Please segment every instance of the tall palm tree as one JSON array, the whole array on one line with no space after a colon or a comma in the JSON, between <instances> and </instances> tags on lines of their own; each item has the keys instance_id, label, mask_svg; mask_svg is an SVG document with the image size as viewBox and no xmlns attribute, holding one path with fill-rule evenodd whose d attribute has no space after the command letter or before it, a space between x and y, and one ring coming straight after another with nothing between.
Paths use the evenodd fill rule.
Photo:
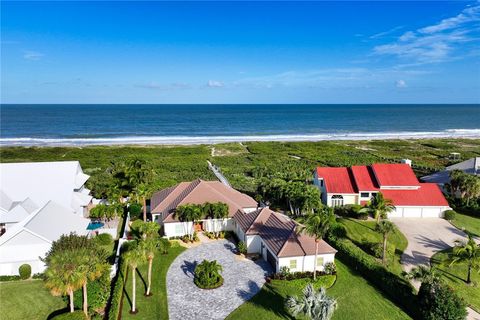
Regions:
<instances>
[{"instance_id":1,"label":"tall palm tree","mask_svg":"<svg viewBox=\"0 0 480 320\"><path fill-rule=\"evenodd\" d=\"M471 234L467 234L468 238L467 241L461 240L455 241L455 247L454 247L451 255L448 260L450 266L455 264L466 263L467 265L467 283L470 284L471 282L471 271L475 270L480 273L480 247L475 241Z\"/></svg>"},{"instance_id":2,"label":"tall palm tree","mask_svg":"<svg viewBox=\"0 0 480 320\"><path fill-rule=\"evenodd\" d=\"M333 208L325 206L321 206L317 211L307 216L303 225L299 227L299 232L304 232L310 236L315 237L315 252L314 275L314 281L316 278L317 265L318 257L318 244L324 237L327 233L331 226L335 224L335 217Z\"/></svg>"},{"instance_id":3,"label":"tall palm tree","mask_svg":"<svg viewBox=\"0 0 480 320\"><path fill-rule=\"evenodd\" d=\"M388 214L389 213L395 210L395 207L390 199L384 198L383 194L380 192L374 196L367 206L361 209L360 212L366 212L372 214L378 223L382 219L387 218Z\"/></svg>"},{"instance_id":4,"label":"tall palm tree","mask_svg":"<svg viewBox=\"0 0 480 320\"><path fill-rule=\"evenodd\" d=\"M80 270L84 270L84 283L82 284L83 296L83 310L86 315L88 315L88 302L87 285L87 281L94 281L110 270L110 266L107 262L108 253L104 250L97 247L95 247L94 250L86 248L79 250L79 255L83 261Z\"/></svg>"},{"instance_id":5,"label":"tall palm tree","mask_svg":"<svg viewBox=\"0 0 480 320\"><path fill-rule=\"evenodd\" d=\"M214 234L215 232L215 236L217 239L219 235L218 220L222 220L228 217L229 209L228 205L224 203L220 202L214 203L208 203L208 202L203 205L204 210L204 216L208 217L212 219L212 223Z\"/></svg>"},{"instance_id":6,"label":"tall palm tree","mask_svg":"<svg viewBox=\"0 0 480 320\"><path fill-rule=\"evenodd\" d=\"M148 269L147 280L148 284L146 294L146 296L151 296L151 286L152 270L153 260L158 249L159 245L159 235L158 230L159 232L160 227L157 223L153 222L146 222L141 225L140 230L141 235L142 239L141 243L142 249L145 253L148 264Z\"/></svg>"},{"instance_id":7,"label":"tall palm tree","mask_svg":"<svg viewBox=\"0 0 480 320\"><path fill-rule=\"evenodd\" d=\"M147 203L146 199L150 196L150 190L147 184L145 183L140 183L135 187L135 191L136 195L140 198L142 202L143 214L143 221L146 222L147 220Z\"/></svg>"},{"instance_id":8,"label":"tall palm tree","mask_svg":"<svg viewBox=\"0 0 480 320\"><path fill-rule=\"evenodd\" d=\"M383 238L383 245L382 262L385 266L386 262L387 243L388 235L393 232L394 232L395 228L394 224L391 222L387 220L383 220L379 222L378 222L375 229L378 232L382 234Z\"/></svg>"},{"instance_id":9,"label":"tall palm tree","mask_svg":"<svg viewBox=\"0 0 480 320\"><path fill-rule=\"evenodd\" d=\"M187 235L188 233L190 237L193 241L194 225L195 223L202 219L203 215L203 211L199 205L193 204L186 204L184 205L178 206L175 211L175 214L178 219L186 224L188 229L188 223L192 221L192 225L189 231L187 228Z\"/></svg>"},{"instance_id":10,"label":"tall palm tree","mask_svg":"<svg viewBox=\"0 0 480 320\"><path fill-rule=\"evenodd\" d=\"M73 294L75 290L81 288L84 280L84 274L79 268L79 264L78 257L68 252L57 252L52 255L49 258L45 272L45 284L54 296L65 295L66 293L69 297L70 312L74 312Z\"/></svg>"},{"instance_id":11,"label":"tall palm tree","mask_svg":"<svg viewBox=\"0 0 480 320\"><path fill-rule=\"evenodd\" d=\"M131 313L137 313L138 311L136 308L136 270L138 266L144 263L146 259L144 249L137 245L133 245L124 255L124 258L130 269L132 280L132 302Z\"/></svg>"},{"instance_id":12,"label":"tall palm tree","mask_svg":"<svg viewBox=\"0 0 480 320\"><path fill-rule=\"evenodd\" d=\"M417 280L421 282L422 283L426 283L431 284L438 281L440 279L437 273L436 269L430 266L422 265L420 265L420 266L412 268L409 273L404 274L405 278L409 279L410 280Z\"/></svg>"},{"instance_id":13,"label":"tall palm tree","mask_svg":"<svg viewBox=\"0 0 480 320\"><path fill-rule=\"evenodd\" d=\"M316 292L312 284L308 284L303 290L303 294L299 297L289 296L286 301L286 306L290 311L294 317L296 317L301 314L310 319L315 320L330 320L334 312L337 307L337 303L335 299L327 296L325 288L322 287Z\"/></svg>"}]
</instances>

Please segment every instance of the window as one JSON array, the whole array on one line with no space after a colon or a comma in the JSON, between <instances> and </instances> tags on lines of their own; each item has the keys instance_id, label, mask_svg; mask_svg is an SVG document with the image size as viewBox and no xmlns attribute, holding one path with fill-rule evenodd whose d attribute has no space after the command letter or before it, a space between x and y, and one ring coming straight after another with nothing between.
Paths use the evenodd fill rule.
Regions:
<instances>
[{"instance_id":1,"label":"window","mask_svg":"<svg viewBox=\"0 0 480 320\"><path fill-rule=\"evenodd\" d=\"M367 192L362 192L361 195L362 198L368 198L370 194Z\"/></svg>"},{"instance_id":2,"label":"window","mask_svg":"<svg viewBox=\"0 0 480 320\"><path fill-rule=\"evenodd\" d=\"M290 259L290 267L288 268L292 269L296 269L297 267L297 261L296 259L292 259L291 261Z\"/></svg>"},{"instance_id":3,"label":"window","mask_svg":"<svg viewBox=\"0 0 480 320\"><path fill-rule=\"evenodd\" d=\"M323 179L319 181L319 185L322 187L323 187Z\"/></svg>"},{"instance_id":4,"label":"window","mask_svg":"<svg viewBox=\"0 0 480 320\"><path fill-rule=\"evenodd\" d=\"M323 266L324 264L324 258L322 257L318 257L317 260L317 266Z\"/></svg>"},{"instance_id":5,"label":"window","mask_svg":"<svg viewBox=\"0 0 480 320\"><path fill-rule=\"evenodd\" d=\"M331 199L332 205L332 206L336 207L337 206L342 206L344 205L344 201L343 196L339 195L333 195Z\"/></svg>"}]
</instances>

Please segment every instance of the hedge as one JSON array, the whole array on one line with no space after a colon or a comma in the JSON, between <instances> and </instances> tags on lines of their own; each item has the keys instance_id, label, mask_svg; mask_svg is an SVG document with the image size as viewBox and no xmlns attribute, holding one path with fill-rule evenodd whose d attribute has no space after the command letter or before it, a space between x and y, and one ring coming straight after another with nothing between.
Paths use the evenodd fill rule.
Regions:
<instances>
[{"instance_id":1,"label":"hedge","mask_svg":"<svg viewBox=\"0 0 480 320\"><path fill-rule=\"evenodd\" d=\"M122 306L123 293L126 279L125 280L128 265L123 261L122 257L120 257L119 266L118 264L119 269L116 276L113 281L112 292L108 309L108 320L116 320L120 319L121 310Z\"/></svg>"},{"instance_id":2,"label":"hedge","mask_svg":"<svg viewBox=\"0 0 480 320\"><path fill-rule=\"evenodd\" d=\"M419 310L417 299L414 289L404 278L389 271L379 262L373 257L367 254L350 240L345 238L338 238L334 236L328 236L329 243L338 250L337 257L342 261L347 264L353 269L357 271L366 279L382 291L393 301L399 305L415 319L418 318Z\"/></svg>"},{"instance_id":3,"label":"hedge","mask_svg":"<svg viewBox=\"0 0 480 320\"><path fill-rule=\"evenodd\" d=\"M83 311L79 310L72 312L64 313L54 317L53 319L56 320L86 320L87 318Z\"/></svg>"}]
</instances>

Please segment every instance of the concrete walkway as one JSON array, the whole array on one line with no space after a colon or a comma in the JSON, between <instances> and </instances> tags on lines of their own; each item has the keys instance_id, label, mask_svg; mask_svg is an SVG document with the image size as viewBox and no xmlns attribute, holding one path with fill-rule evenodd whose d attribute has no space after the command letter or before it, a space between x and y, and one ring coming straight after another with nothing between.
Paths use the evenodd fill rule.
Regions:
<instances>
[{"instance_id":1,"label":"concrete walkway","mask_svg":"<svg viewBox=\"0 0 480 320\"><path fill-rule=\"evenodd\" d=\"M435 253L454 246L454 241L460 239L466 239L466 234L452 225L447 221L443 219L433 218L391 218L390 220L395 223L408 240L408 245L401 258L404 270L408 272L413 268L422 265L430 265L430 259ZM468 307L468 320L480 320L480 314ZM412 281L413 286L418 290L420 285L419 281Z\"/></svg>"},{"instance_id":2,"label":"concrete walkway","mask_svg":"<svg viewBox=\"0 0 480 320\"><path fill-rule=\"evenodd\" d=\"M191 248L179 255L172 263L167 273L167 287L169 319L173 320L208 319L223 319L239 306L252 297L260 290L265 281L265 276L273 271L267 262L260 260L255 262L242 258L235 253L235 245L227 240L219 240L202 244L196 247ZM201 263L204 259L211 260L217 260L223 268L224 283L222 287L211 290L200 289L193 283L193 272L197 264Z\"/></svg>"}]
</instances>

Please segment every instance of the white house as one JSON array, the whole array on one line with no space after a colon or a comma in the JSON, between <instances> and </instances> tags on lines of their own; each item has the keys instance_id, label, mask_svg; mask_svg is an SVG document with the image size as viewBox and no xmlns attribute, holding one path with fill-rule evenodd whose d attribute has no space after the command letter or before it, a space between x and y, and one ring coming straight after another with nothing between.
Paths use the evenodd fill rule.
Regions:
<instances>
[{"instance_id":1,"label":"white house","mask_svg":"<svg viewBox=\"0 0 480 320\"><path fill-rule=\"evenodd\" d=\"M167 237L184 236L192 227L192 223L179 222L175 215L175 210L179 205L188 204L202 204L206 202L223 202L229 206L228 218L221 220L215 220L205 219L195 226L196 231L213 231L212 227L215 223L218 230L227 231L234 231L239 239L247 244L247 253L259 253L264 260L268 261L277 272L284 266L288 267L292 272L303 271L313 271L315 260L315 239L311 237L296 232L296 223L287 217L267 208L258 208L257 202L250 197L236 190L217 181L210 181L196 180L192 182L183 182L173 187L156 192L151 198L151 213L154 221L158 222L163 228L164 233ZM323 240L319 244L319 253L317 262L319 272L327 262L333 262L336 251Z\"/></svg>"},{"instance_id":2,"label":"white house","mask_svg":"<svg viewBox=\"0 0 480 320\"><path fill-rule=\"evenodd\" d=\"M62 234L67 234L71 232L75 232L79 235L87 235L89 220L77 214L71 209L63 206L53 201L49 201L43 206L32 213L20 222L16 224L0 237L0 275L13 275L18 274L18 269L21 264L29 264L32 268L32 273L42 272L46 267L38 257L44 257L47 252L50 248L53 241L58 240Z\"/></svg>"},{"instance_id":3,"label":"white house","mask_svg":"<svg viewBox=\"0 0 480 320\"><path fill-rule=\"evenodd\" d=\"M388 217L443 217L443 213L451 208L438 186L433 183L420 183L408 163L401 164L373 164L369 166L358 166L333 168L329 167L318 167L314 173L314 182L321 191L322 202L330 206L340 206L350 204L366 205L379 191L387 198L391 200L396 208L394 212L390 213Z\"/></svg>"},{"instance_id":4,"label":"white house","mask_svg":"<svg viewBox=\"0 0 480 320\"><path fill-rule=\"evenodd\" d=\"M75 232L79 234L87 234L88 219L84 218L92 199L84 185L89 176L84 174L78 161L63 161L59 162L17 163L0 163L0 274L18 274L18 266L24 263L30 263L33 273L43 271L44 266L39 258L47 252L52 242L58 239L60 235Z\"/></svg>"}]
</instances>

